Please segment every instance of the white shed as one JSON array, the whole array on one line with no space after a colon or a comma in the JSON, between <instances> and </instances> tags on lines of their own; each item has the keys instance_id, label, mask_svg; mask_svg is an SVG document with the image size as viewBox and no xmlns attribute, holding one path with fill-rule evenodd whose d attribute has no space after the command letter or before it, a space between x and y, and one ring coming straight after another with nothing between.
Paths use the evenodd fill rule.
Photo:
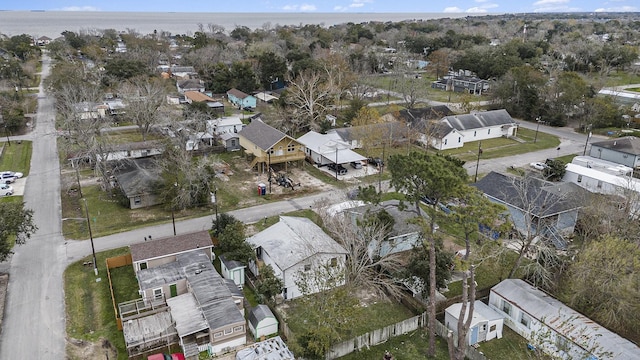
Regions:
<instances>
[{"instance_id":1,"label":"white shed","mask_svg":"<svg viewBox=\"0 0 640 360\"><path fill-rule=\"evenodd\" d=\"M504 316L500 314L481 301L477 299L474 304L474 310L470 327L467 336L468 345L472 345L484 341L488 341L495 338L502 339L503 324ZM453 334L457 336L457 325L460 314L462 303L456 303L445 309L445 324L448 329L452 330ZM466 311L465 320L467 320L470 308L468 304Z\"/></svg>"},{"instance_id":2,"label":"white shed","mask_svg":"<svg viewBox=\"0 0 640 360\"><path fill-rule=\"evenodd\" d=\"M221 273L224 278L233 280L236 285L240 288L243 288L245 281L245 270L246 266L240 262L234 260L230 260L226 259L224 255L220 255L219 257L221 265Z\"/></svg>"},{"instance_id":3,"label":"white shed","mask_svg":"<svg viewBox=\"0 0 640 360\"><path fill-rule=\"evenodd\" d=\"M278 321L267 305L261 304L251 310L248 317L249 328L251 332L256 340L264 336L269 336L278 333Z\"/></svg>"}]
</instances>

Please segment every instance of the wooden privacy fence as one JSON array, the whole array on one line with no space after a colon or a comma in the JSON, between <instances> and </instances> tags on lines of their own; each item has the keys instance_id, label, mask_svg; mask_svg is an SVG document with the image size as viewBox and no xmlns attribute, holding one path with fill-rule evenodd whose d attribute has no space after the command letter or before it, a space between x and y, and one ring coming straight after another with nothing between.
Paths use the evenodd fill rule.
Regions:
<instances>
[{"instance_id":1,"label":"wooden privacy fence","mask_svg":"<svg viewBox=\"0 0 640 360\"><path fill-rule=\"evenodd\" d=\"M111 278L110 269L125 266L132 264L132 258L130 253L128 254L116 257L108 258L106 260L107 273L108 277L110 293L113 307L114 311L114 315L116 319L118 330L122 330L122 321L119 315L118 309L114 293L112 280Z\"/></svg>"}]
</instances>

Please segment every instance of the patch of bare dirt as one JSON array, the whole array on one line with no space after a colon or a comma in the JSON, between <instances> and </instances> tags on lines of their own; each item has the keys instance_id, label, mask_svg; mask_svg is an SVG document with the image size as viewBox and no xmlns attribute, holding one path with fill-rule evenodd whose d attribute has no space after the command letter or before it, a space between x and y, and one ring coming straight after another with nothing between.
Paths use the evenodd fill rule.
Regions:
<instances>
[{"instance_id":1,"label":"patch of bare dirt","mask_svg":"<svg viewBox=\"0 0 640 360\"><path fill-rule=\"evenodd\" d=\"M72 360L79 359L77 360L92 359L117 359L117 352L114 346L106 339L100 339L95 342L91 342L72 338L67 340L67 359Z\"/></svg>"}]
</instances>

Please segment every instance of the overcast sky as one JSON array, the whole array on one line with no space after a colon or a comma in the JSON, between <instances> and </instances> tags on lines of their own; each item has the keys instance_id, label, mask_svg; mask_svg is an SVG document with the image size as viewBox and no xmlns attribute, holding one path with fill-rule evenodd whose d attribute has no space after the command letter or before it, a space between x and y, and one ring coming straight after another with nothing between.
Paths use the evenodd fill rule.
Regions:
<instances>
[{"instance_id":1,"label":"overcast sky","mask_svg":"<svg viewBox=\"0 0 640 360\"><path fill-rule=\"evenodd\" d=\"M37 0L24 1L3 0L0 6L0 10L117 11L192 12L364 12L441 13L447 12L480 14L485 13L559 12L592 12L596 11L617 12L640 12L640 2L636 0L452 0L443 1L423 0L271 0L215 1L210 0L190 1L162 0Z\"/></svg>"}]
</instances>

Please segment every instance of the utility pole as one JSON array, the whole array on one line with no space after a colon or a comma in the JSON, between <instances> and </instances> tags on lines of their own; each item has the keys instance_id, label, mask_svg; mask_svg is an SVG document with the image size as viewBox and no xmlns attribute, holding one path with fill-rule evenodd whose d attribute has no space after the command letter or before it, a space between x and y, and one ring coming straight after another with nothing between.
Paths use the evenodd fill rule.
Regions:
<instances>
[{"instance_id":1,"label":"utility pole","mask_svg":"<svg viewBox=\"0 0 640 360\"><path fill-rule=\"evenodd\" d=\"M540 124L540 116L536 117L536 119L537 125L534 139L534 143L538 142L537 141L538 132Z\"/></svg>"},{"instance_id":2,"label":"utility pole","mask_svg":"<svg viewBox=\"0 0 640 360\"><path fill-rule=\"evenodd\" d=\"M85 206L86 217L90 239L92 251L93 258L94 272L97 277L98 274L97 263L94 244L92 233L91 225L88 207L86 198L83 198Z\"/></svg>"},{"instance_id":3,"label":"utility pole","mask_svg":"<svg viewBox=\"0 0 640 360\"><path fill-rule=\"evenodd\" d=\"M592 136L592 134L591 129L590 131L591 126L589 126L589 132L586 139L584 148L583 152L583 156L586 155L586 151L588 144L589 140Z\"/></svg>"},{"instance_id":4,"label":"utility pole","mask_svg":"<svg viewBox=\"0 0 640 360\"><path fill-rule=\"evenodd\" d=\"M479 141L478 150L477 160L476 164L476 168L475 173L474 182L477 182L478 172L480 158L483 151L482 150L481 145L481 141Z\"/></svg>"}]
</instances>

